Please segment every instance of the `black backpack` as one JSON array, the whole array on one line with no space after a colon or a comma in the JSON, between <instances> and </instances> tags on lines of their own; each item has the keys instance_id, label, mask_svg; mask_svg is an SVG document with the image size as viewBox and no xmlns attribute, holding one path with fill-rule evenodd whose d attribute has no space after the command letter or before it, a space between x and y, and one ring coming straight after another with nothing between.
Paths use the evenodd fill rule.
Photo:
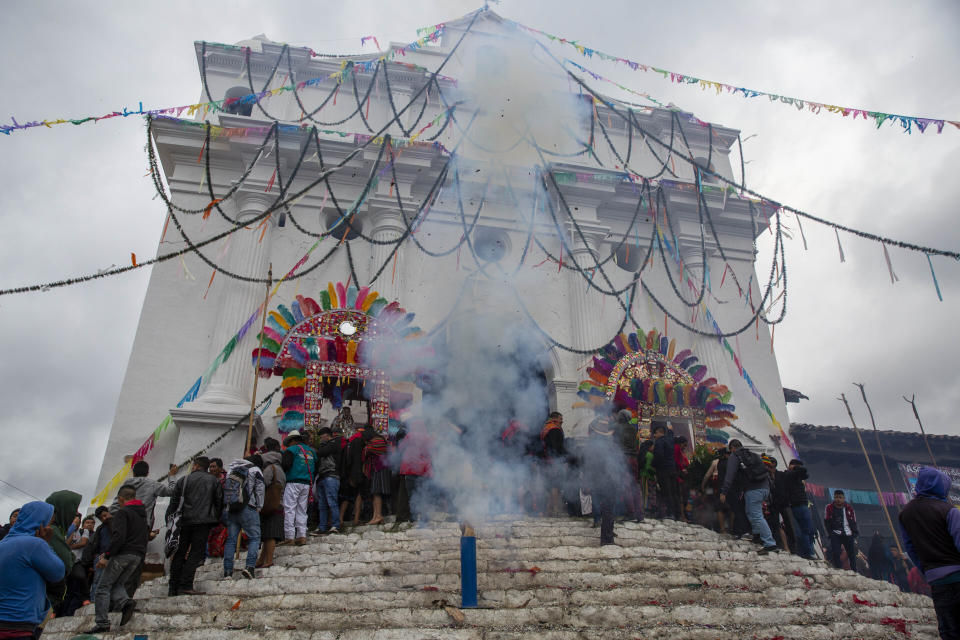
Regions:
<instances>
[{"instance_id":1,"label":"black backpack","mask_svg":"<svg viewBox=\"0 0 960 640\"><path fill-rule=\"evenodd\" d=\"M759 455L745 448L741 448L735 454L739 461L739 466L738 470L743 473L744 478L750 483L757 483L769 479L769 474Z\"/></svg>"}]
</instances>

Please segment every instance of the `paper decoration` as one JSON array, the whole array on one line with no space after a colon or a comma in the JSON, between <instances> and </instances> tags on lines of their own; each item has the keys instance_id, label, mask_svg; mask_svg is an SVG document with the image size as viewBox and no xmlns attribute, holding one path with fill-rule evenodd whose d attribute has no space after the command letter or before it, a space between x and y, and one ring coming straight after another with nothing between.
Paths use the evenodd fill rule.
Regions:
<instances>
[{"instance_id":1,"label":"paper decoration","mask_svg":"<svg viewBox=\"0 0 960 640\"><path fill-rule=\"evenodd\" d=\"M562 38L508 19L504 19L505 23L514 27L545 38L554 43L571 46L585 57L624 64L633 70L659 74L673 83L695 85L702 90L712 89L718 96L725 92L732 95L740 94L745 98L767 97L770 102L778 102L795 108L799 111L806 109L813 113L818 114L824 111L846 117L852 115L852 120L862 117L866 121L873 121L878 129L884 122L899 122L905 133L911 133L914 126L923 134L933 124L939 134L948 123L960 130L960 120L937 119L886 113L857 108L840 106L775 94L763 91L730 85L725 83L703 79L639 63L584 46L575 41ZM616 83L576 65L596 79ZM652 100L648 95L630 92Z\"/></svg>"},{"instance_id":2,"label":"paper decoration","mask_svg":"<svg viewBox=\"0 0 960 640\"><path fill-rule=\"evenodd\" d=\"M46 119L21 123L11 116L12 125L0 125L0 133L9 135L11 132L44 126L48 128L57 125L68 123L78 125L119 117L128 117L134 115L181 115L185 112L192 117L199 112L218 111L225 106L250 103L275 96L287 91L298 90L332 80L340 84L345 81L349 73L364 72L372 72L377 64L389 62L403 66L411 70L432 73L428 68L394 59L398 56L405 57L407 52L423 48L430 42L435 42L442 36L444 24L433 25L429 34L402 47L394 48L388 53L375 59L361 62L341 60L341 70L322 78L316 78L248 95L208 102L203 102L179 106L144 110L142 101L136 110L130 110L125 107L100 116L90 116L79 118L59 118L51 120ZM218 43L209 43L205 42L203 46L229 50L247 51L247 47ZM314 57L327 57L307 47L300 47ZM456 84L457 80L449 76L437 75L438 79ZM352 62L348 71L347 62Z\"/></svg>"},{"instance_id":3,"label":"paper decoration","mask_svg":"<svg viewBox=\"0 0 960 640\"><path fill-rule=\"evenodd\" d=\"M828 487L807 481L805 483L808 494L818 498L832 499L834 490L843 491L846 501L852 503L879 506L880 502L877 492L872 490L868 491L836 487ZM885 506L902 506L910 502L911 496L905 492L881 492Z\"/></svg>"}]
</instances>

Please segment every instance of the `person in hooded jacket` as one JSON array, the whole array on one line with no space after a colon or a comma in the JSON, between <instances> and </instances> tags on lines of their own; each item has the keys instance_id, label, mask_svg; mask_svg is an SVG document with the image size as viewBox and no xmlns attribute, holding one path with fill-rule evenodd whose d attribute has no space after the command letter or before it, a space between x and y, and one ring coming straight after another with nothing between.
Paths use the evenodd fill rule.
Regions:
<instances>
[{"instance_id":1,"label":"person in hooded jacket","mask_svg":"<svg viewBox=\"0 0 960 640\"><path fill-rule=\"evenodd\" d=\"M66 578L72 571L75 561L75 557L66 540L67 533L75 517L81 501L81 495L67 489L51 493L45 501L54 507L53 532L48 542L53 550L63 562L65 567L65 572L60 580L48 585L48 596L55 609L59 608L66 596L67 592Z\"/></svg>"},{"instance_id":2,"label":"person in hooded jacket","mask_svg":"<svg viewBox=\"0 0 960 640\"><path fill-rule=\"evenodd\" d=\"M136 488L125 484L118 492L117 503L120 507L110 520L111 538L110 546L97 563L103 571L98 584L95 599L95 627L87 632L92 634L110 631L109 610L122 610L120 626L126 625L134 613L136 603L129 595L125 587L131 576L137 574L145 557L150 531L147 522L146 511L142 502L136 499Z\"/></svg>"},{"instance_id":3,"label":"person in hooded jacket","mask_svg":"<svg viewBox=\"0 0 960 640\"><path fill-rule=\"evenodd\" d=\"M259 454L243 459L234 460L229 466L228 478L239 471L246 472L247 501L240 510L226 512L227 536L224 549L223 569L225 578L232 578L236 548L241 529L248 536L246 566L239 571L244 578L251 579L255 577L255 567L261 539L260 512L264 504L265 488L264 477L261 470L263 462Z\"/></svg>"},{"instance_id":4,"label":"person in hooded jacket","mask_svg":"<svg viewBox=\"0 0 960 640\"><path fill-rule=\"evenodd\" d=\"M922 467L918 473L915 496L901 511L899 517L901 535L907 554L917 567L922 570L924 578L930 587L941 639L960 639L960 511L952 505L948 497L952 481L947 475L934 468Z\"/></svg>"},{"instance_id":5,"label":"person in hooded jacket","mask_svg":"<svg viewBox=\"0 0 960 640\"><path fill-rule=\"evenodd\" d=\"M0 637L8 640L39 638L38 626L45 618L49 607L46 590L47 584L61 580L65 573L64 563L48 543L53 533L51 524L54 516L54 507L48 503L36 501L22 505L16 521L0 543Z\"/></svg>"}]
</instances>

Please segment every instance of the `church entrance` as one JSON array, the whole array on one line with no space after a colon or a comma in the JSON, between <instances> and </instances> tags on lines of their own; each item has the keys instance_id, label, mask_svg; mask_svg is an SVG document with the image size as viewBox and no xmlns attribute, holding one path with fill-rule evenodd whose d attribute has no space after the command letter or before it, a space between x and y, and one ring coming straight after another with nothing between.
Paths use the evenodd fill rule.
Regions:
<instances>
[{"instance_id":1,"label":"church entrance","mask_svg":"<svg viewBox=\"0 0 960 640\"><path fill-rule=\"evenodd\" d=\"M341 283L330 283L319 295L320 301L299 295L289 308L282 304L270 312L262 336L263 346L253 351L253 363L262 377L282 376L283 399L277 411L279 418L278 429L282 435L294 430L317 429L341 412L343 406L358 402L365 406L366 416L357 415L358 422L366 422L382 433L386 433L391 411L410 402L415 392L416 362L425 361L429 348L418 327L411 325L415 314L409 313L396 302L389 302L375 291Z\"/></svg>"},{"instance_id":2,"label":"church entrance","mask_svg":"<svg viewBox=\"0 0 960 640\"><path fill-rule=\"evenodd\" d=\"M702 445L715 446L726 443L729 437L724 429L736 420L735 407L729 403L731 391L714 377L708 377L707 369L688 348L677 352L676 341L660 335L655 329L647 333L620 334L594 356L592 366L587 369L589 378L580 383L578 394L584 401L580 406L591 406L598 409L608 403L619 409L630 409L642 440L649 436L651 423L657 421L672 423L675 435L685 435L692 446Z\"/></svg>"}]
</instances>

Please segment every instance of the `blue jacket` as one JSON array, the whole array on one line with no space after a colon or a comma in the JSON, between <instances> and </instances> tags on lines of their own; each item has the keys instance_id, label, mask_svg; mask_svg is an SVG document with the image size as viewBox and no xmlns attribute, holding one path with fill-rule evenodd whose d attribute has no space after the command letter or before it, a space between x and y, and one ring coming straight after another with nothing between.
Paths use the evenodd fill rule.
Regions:
<instances>
[{"instance_id":1,"label":"blue jacket","mask_svg":"<svg viewBox=\"0 0 960 640\"><path fill-rule=\"evenodd\" d=\"M48 608L46 593L46 583L62 580L66 567L46 541L35 536L38 529L50 523L54 513L54 506L38 501L24 504L20 511L16 522L6 537L0 541L0 620L11 622L24 622L38 624L44 619Z\"/></svg>"},{"instance_id":2,"label":"blue jacket","mask_svg":"<svg viewBox=\"0 0 960 640\"><path fill-rule=\"evenodd\" d=\"M908 556L924 573L925 579L931 584L960 572L960 510L952 506L948 498L951 482L947 475L933 468L923 466L918 473L916 488L916 497L903 508L899 516L901 534Z\"/></svg>"}]
</instances>

